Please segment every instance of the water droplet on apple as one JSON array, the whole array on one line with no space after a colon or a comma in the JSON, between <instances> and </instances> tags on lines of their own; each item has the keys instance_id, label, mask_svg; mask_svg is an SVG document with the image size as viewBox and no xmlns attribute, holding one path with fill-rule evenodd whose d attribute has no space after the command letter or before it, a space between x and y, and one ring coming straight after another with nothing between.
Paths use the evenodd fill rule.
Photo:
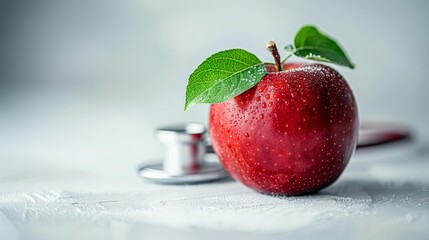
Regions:
<instances>
[{"instance_id":1,"label":"water droplet on apple","mask_svg":"<svg viewBox=\"0 0 429 240\"><path fill-rule=\"evenodd\" d=\"M262 108L266 108L267 106L267 105L264 101L262 104Z\"/></svg>"},{"instance_id":2,"label":"water droplet on apple","mask_svg":"<svg viewBox=\"0 0 429 240\"><path fill-rule=\"evenodd\" d=\"M259 118L262 120L263 118L264 120L264 114L260 114Z\"/></svg>"},{"instance_id":3,"label":"water droplet on apple","mask_svg":"<svg viewBox=\"0 0 429 240\"><path fill-rule=\"evenodd\" d=\"M269 100L271 96L269 95L271 94L266 94L265 97L266 100Z\"/></svg>"}]
</instances>

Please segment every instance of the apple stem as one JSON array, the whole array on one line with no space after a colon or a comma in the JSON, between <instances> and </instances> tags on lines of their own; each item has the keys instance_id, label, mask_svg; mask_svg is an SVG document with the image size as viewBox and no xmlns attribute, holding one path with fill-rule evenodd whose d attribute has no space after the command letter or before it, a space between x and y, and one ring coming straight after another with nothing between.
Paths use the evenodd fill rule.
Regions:
<instances>
[{"instance_id":1,"label":"apple stem","mask_svg":"<svg viewBox=\"0 0 429 240\"><path fill-rule=\"evenodd\" d=\"M282 71L282 69L280 57L278 50L274 41L269 41L266 43L266 47L268 51L270 51L274 58L275 62L275 67L277 72L278 72Z\"/></svg>"}]
</instances>

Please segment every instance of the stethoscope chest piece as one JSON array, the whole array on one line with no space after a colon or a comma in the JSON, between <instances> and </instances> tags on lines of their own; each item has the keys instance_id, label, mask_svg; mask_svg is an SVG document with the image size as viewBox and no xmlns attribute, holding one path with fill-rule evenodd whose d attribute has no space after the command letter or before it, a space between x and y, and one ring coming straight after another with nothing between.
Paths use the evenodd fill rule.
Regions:
<instances>
[{"instance_id":1,"label":"stethoscope chest piece","mask_svg":"<svg viewBox=\"0 0 429 240\"><path fill-rule=\"evenodd\" d=\"M164 155L162 161L150 164L145 164L138 168L138 172L141 177L146 180L157 183L170 184L187 184L213 181L221 179L229 176L218 161L207 161L208 154L215 155L212 153L207 153L206 130L202 124L192 123L179 125L162 127L156 130L156 134L163 147Z\"/></svg>"}]
</instances>

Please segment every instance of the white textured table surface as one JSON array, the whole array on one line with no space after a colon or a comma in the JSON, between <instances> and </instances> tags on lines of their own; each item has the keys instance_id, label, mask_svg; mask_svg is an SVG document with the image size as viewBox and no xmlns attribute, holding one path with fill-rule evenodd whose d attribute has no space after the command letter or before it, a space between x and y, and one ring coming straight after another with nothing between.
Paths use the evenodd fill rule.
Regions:
<instances>
[{"instance_id":1,"label":"white textured table surface","mask_svg":"<svg viewBox=\"0 0 429 240\"><path fill-rule=\"evenodd\" d=\"M286 236L303 238L313 236L323 239L363 239L426 239L429 235L429 162L427 149L423 146L414 147L398 145L380 149L357 153L341 178L332 186L315 195L295 197L276 197L259 194L231 180L208 184L177 186L155 185L141 181L133 168L107 167L100 164L96 166L88 164L75 167L37 162L32 165L24 165L16 160L9 160L3 155L0 164L0 235L5 239L153 239L172 237L176 239L241 239L259 239L267 237L282 239Z\"/></svg>"}]
</instances>

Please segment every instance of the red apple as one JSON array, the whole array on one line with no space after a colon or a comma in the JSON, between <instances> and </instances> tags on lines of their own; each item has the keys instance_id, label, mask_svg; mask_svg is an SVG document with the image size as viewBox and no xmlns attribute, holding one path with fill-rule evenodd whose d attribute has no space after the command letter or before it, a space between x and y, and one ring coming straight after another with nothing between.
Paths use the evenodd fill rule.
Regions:
<instances>
[{"instance_id":1,"label":"red apple","mask_svg":"<svg viewBox=\"0 0 429 240\"><path fill-rule=\"evenodd\" d=\"M342 76L333 68L319 64L289 64L284 64L282 69L278 73L272 64L266 66L268 72L257 85L241 94L225 102L211 105L209 117L210 138L214 149L224 166L234 179L259 192L272 194L295 195L310 193L321 189L333 183L344 170L356 147L358 132L358 117L355 99L350 88Z\"/></svg>"}]
</instances>

